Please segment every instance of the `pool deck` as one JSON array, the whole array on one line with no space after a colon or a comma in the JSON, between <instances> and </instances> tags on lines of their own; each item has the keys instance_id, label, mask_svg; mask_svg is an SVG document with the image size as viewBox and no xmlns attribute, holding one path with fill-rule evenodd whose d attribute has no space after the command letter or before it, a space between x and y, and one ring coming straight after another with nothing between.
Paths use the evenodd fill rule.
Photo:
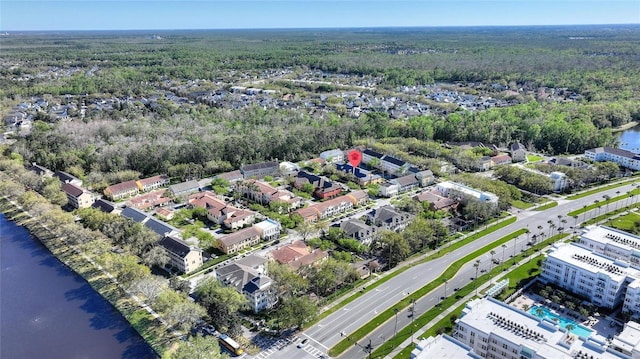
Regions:
<instances>
[{"instance_id":1,"label":"pool deck","mask_svg":"<svg viewBox=\"0 0 640 359\"><path fill-rule=\"evenodd\" d=\"M620 333L622 329L620 326L613 325L611 320L600 315L588 317L588 318L563 306L560 306L551 302L547 299L534 294L525 292L510 303L510 305L522 310L527 311L531 308L536 305L542 306L547 308L552 312L560 316L573 320L583 326L594 331L595 334L605 339L610 338Z\"/></svg>"}]
</instances>

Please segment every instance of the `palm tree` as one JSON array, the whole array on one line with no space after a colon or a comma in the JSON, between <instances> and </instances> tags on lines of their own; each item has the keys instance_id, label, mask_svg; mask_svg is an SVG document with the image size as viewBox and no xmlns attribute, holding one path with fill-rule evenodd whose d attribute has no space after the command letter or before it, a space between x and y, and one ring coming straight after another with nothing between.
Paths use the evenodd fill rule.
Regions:
<instances>
[{"instance_id":1,"label":"palm tree","mask_svg":"<svg viewBox=\"0 0 640 359\"><path fill-rule=\"evenodd\" d=\"M620 191L618 191L620 190L616 191L616 198L619 197ZM618 207L618 202L616 199L616 206L615 208L617 211Z\"/></svg>"},{"instance_id":2,"label":"palm tree","mask_svg":"<svg viewBox=\"0 0 640 359\"><path fill-rule=\"evenodd\" d=\"M571 324L567 324L565 327L567 330L567 335L573 330L575 329L575 325Z\"/></svg>"},{"instance_id":3,"label":"palm tree","mask_svg":"<svg viewBox=\"0 0 640 359\"><path fill-rule=\"evenodd\" d=\"M608 195L603 195L602 197L605 199L606 203L606 211L608 214L608 210L609 200L612 198Z\"/></svg>"},{"instance_id":4,"label":"palm tree","mask_svg":"<svg viewBox=\"0 0 640 359\"><path fill-rule=\"evenodd\" d=\"M541 317L541 318L544 317L545 313L544 309L541 307L536 307L535 312L536 316Z\"/></svg>"}]
</instances>

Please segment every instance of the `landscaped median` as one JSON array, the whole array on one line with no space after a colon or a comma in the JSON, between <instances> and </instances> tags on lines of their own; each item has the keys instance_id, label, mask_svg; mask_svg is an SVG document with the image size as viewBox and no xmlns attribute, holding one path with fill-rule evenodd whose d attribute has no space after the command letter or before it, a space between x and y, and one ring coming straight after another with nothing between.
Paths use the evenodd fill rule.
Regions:
<instances>
[{"instance_id":1,"label":"landscaped median","mask_svg":"<svg viewBox=\"0 0 640 359\"><path fill-rule=\"evenodd\" d=\"M344 306L354 301L365 293L374 289L413 266L421 264L442 256L459 248L481 237L485 236L517 221L517 217L510 217L486 229L467 237L444 248L439 248L439 251L434 253L427 257L398 269L374 282L368 285L366 289L351 296L327 310L322 312L315 321L306 325L308 327L335 312Z\"/></svg>"},{"instance_id":2,"label":"landscaped median","mask_svg":"<svg viewBox=\"0 0 640 359\"><path fill-rule=\"evenodd\" d=\"M614 197L588 205L587 205L582 208L568 213L567 215L571 217L579 215L586 212L603 206L607 206L611 203L627 199L632 200L634 196L640 195L640 189L634 189L628 193ZM632 203L630 207L633 207L633 203Z\"/></svg>"},{"instance_id":3,"label":"landscaped median","mask_svg":"<svg viewBox=\"0 0 640 359\"><path fill-rule=\"evenodd\" d=\"M397 336L391 339L391 343L382 346L372 353L374 357L382 357L390 353L396 345L399 345L412 335L416 328L422 328L443 312L438 307L434 307L416 319L414 323L415 328L405 328L399 332ZM453 330L454 322L454 318L458 318L466 304L465 302L452 310L451 313L443 318L420 335L419 339L437 335L443 332L447 333ZM533 275L529 270L538 268L537 261L543 257L539 256L531 261L523 264L513 269L508 275L510 282L508 289L515 288L520 281L530 279ZM516 261L522 260L535 250L566 236L566 234L562 234L553 237L541 243L524 253L515 257ZM404 359L410 358L410 354L415 346L412 343L401 350L394 358ZM499 266L491 271L491 272L480 277L478 280L483 283L503 271ZM474 290L473 283L462 288L456 293L458 297L465 297ZM446 308L456 304L458 300L457 298L449 297L443 301L441 308Z\"/></svg>"},{"instance_id":4,"label":"landscaped median","mask_svg":"<svg viewBox=\"0 0 640 359\"><path fill-rule=\"evenodd\" d=\"M566 197L571 200L578 199L595 194L601 192L627 185L631 184L639 180L637 179L632 179L634 180L625 181L597 188Z\"/></svg>"},{"instance_id":5,"label":"landscaped median","mask_svg":"<svg viewBox=\"0 0 640 359\"><path fill-rule=\"evenodd\" d=\"M552 202L548 202L540 206L534 208L535 211L543 211L557 206L559 204L555 201L550 201Z\"/></svg>"},{"instance_id":6,"label":"landscaped median","mask_svg":"<svg viewBox=\"0 0 640 359\"><path fill-rule=\"evenodd\" d=\"M396 310L400 311L409 306L413 300L417 300L430 292L442 284L443 278L453 278L460 268L465 264L477 257L496 248L518 236L527 232L524 228L516 231L493 242L477 250L454 262L435 280L427 284L380 314L364 325L349 335L351 341L346 339L342 340L329 350L328 354L331 356L336 356L340 354L352 345L352 341L357 341L363 338L379 326L394 316ZM390 339L391 343L401 343L404 339L398 340L401 331L396 337ZM463 296L470 293L463 288L458 293ZM486 274L479 278L487 276ZM423 325L428 322L427 320Z\"/></svg>"}]
</instances>

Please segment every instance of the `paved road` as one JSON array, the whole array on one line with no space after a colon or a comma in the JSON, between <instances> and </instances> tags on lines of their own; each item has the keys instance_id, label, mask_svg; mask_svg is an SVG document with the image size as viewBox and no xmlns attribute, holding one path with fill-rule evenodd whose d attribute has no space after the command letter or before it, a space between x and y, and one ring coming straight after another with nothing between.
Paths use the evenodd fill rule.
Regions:
<instances>
[{"instance_id":1,"label":"paved road","mask_svg":"<svg viewBox=\"0 0 640 359\"><path fill-rule=\"evenodd\" d=\"M390 307L408 294L418 289L437 278L450 263L488 244L521 228L528 228L532 235L540 232L539 225L546 236L549 232L548 219L558 226L558 215L564 216L568 223L559 225L567 227L575 225L576 220L565 217L567 213L593 203L597 199L602 201L605 194L615 198L617 190L622 194L634 189L632 185L628 185L575 200L558 200L559 205L545 211L523 211L517 214L518 220L514 223L464 246L438 259L412 267L374 290L367 293L319 322L301 335L310 338L310 345L325 352L341 340L341 332L349 334L359 328L378 314ZM394 317L375 331L366 339L361 340L359 344L366 345L370 339L375 349L396 332L396 321ZM447 294L451 295L454 288L461 287L470 282L476 273L472 263L467 263L458 274L447 283ZM420 299L416 304L416 314L419 315L435 305L444 294L444 284L431 294ZM514 250L515 243L517 252L526 246L526 236L521 236L515 241L510 241L504 250L505 260ZM397 331L412 322L406 310L397 314ZM341 356L341 358L362 358L366 356L360 348L354 346ZM489 253L479 257L481 261L481 269L489 269L492 265ZM577 223L593 217L598 213L596 209L578 217ZM501 260L503 249L499 246L494 257ZM614 202L607 207L610 212L618 206ZM601 211L607 210L606 206L602 206Z\"/></svg>"}]
</instances>

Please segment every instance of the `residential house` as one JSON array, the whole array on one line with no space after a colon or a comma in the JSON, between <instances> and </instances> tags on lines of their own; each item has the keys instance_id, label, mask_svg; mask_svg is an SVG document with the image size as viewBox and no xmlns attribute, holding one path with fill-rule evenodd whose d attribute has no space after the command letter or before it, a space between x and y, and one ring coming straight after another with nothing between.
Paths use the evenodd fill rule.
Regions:
<instances>
[{"instance_id":1,"label":"residential house","mask_svg":"<svg viewBox=\"0 0 640 359\"><path fill-rule=\"evenodd\" d=\"M237 181L243 180L244 178L241 171L239 170L234 170L234 171L223 173L216 176L214 177L216 178L220 178L227 181L231 183L233 183Z\"/></svg>"},{"instance_id":2,"label":"residential house","mask_svg":"<svg viewBox=\"0 0 640 359\"><path fill-rule=\"evenodd\" d=\"M182 273L188 273L193 271L202 266L203 262L202 250L190 245L174 234L175 235L166 235L157 243L165 249L170 258L169 265Z\"/></svg>"},{"instance_id":3,"label":"residential house","mask_svg":"<svg viewBox=\"0 0 640 359\"><path fill-rule=\"evenodd\" d=\"M381 162L384 155L378 152L368 149L364 149L366 150L361 151L362 155L362 163L364 163L377 168L381 168Z\"/></svg>"},{"instance_id":4,"label":"residential house","mask_svg":"<svg viewBox=\"0 0 640 359\"><path fill-rule=\"evenodd\" d=\"M342 188L339 184L334 183L323 177L304 171L299 171L294 178L294 186L301 191L305 185L309 184L313 186L313 196L321 200L336 197L342 192Z\"/></svg>"},{"instance_id":5,"label":"residential house","mask_svg":"<svg viewBox=\"0 0 640 359\"><path fill-rule=\"evenodd\" d=\"M153 207L163 206L172 201L170 198L164 196L165 192L164 190L157 190L143 195L137 196L133 198L126 202L126 206L133 207L140 209L155 208Z\"/></svg>"},{"instance_id":6,"label":"residential house","mask_svg":"<svg viewBox=\"0 0 640 359\"><path fill-rule=\"evenodd\" d=\"M314 204L308 207L302 208L295 211L292 214L300 215L305 222L313 222L331 217L340 213L342 213L352 208L365 204L368 200L368 196L366 192L361 190L362 191L355 191L345 195L328 200L324 202Z\"/></svg>"},{"instance_id":7,"label":"residential house","mask_svg":"<svg viewBox=\"0 0 640 359\"><path fill-rule=\"evenodd\" d=\"M94 198L93 194L89 192L78 186L71 183L65 183L61 185L61 189L66 195L68 200L68 204L77 209L90 207L94 202Z\"/></svg>"},{"instance_id":8,"label":"residential house","mask_svg":"<svg viewBox=\"0 0 640 359\"><path fill-rule=\"evenodd\" d=\"M513 162L521 162L526 160L527 151L525 146L518 142L517 142L510 145L509 148Z\"/></svg>"},{"instance_id":9,"label":"residential house","mask_svg":"<svg viewBox=\"0 0 640 359\"><path fill-rule=\"evenodd\" d=\"M432 171L430 170L422 170L424 171L419 171L415 173L416 178L418 179L421 187L424 187L433 184L435 181L435 177Z\"/></svg>"},{"instance_id":10,"label":"residential house","mask_svg":"<svg viewBox=\"0 0 640 359\"><path fill-rule=\"evenodd\" d=\"M259 231L261 239L266 241L278 239L282 230L281 224L277 221L270 219L265 220L255 224L254 227Z\"/></svg>"},{"instance_id":11,"label":"residential house","mask_svg":"<svg viewBox=\"0 0 640 359\"><path fill-rule=\"evenodd\" d=\"M111 202L104 199L97 199L92 205L91 207L99 210L105 213L113 213L116 211L116 207L114 203Z\"/></svg>"},{"instance_id":12,"label":"residential house","mask_svg":"<svg viewBox=\"0 0 640 359\"><path fill-rule=\"evenodd\" d=\"M476 170L481 171L486 171L490 170L493 166L492 157L488 156L482 156L476 161L475 166L474 166Z\"/></svg>"},{"instance_id":13,"label":"residential house","mask_svg":"<svg viewBox=\"0 0 640 359\"><path fill-rule=\"evenodd\" d=\"M168 185L170 182L170 178L165 175L160 175L138 180L136 183L140 191L145 192L157 189L164 186Z\"/></svg>"},{"instance_id":14,"label":"residential house","mask_svg":"<svg viewBox=\"0 0 640 359\"><path fill-rule=\"evenodd\" d=\"M570 159L566 157L556 157L558 158L553 158L547 163L560 166L564 166L574 168L584 168L588 167L588 165L582 161Z\"/></svg>"},{"instance_id":15,"label":"residential house","mask_svg":"<svg viewBox=\"0 0 640 359\"><path fill-rule=\"evenodd\" d=\"M174 217L175 213L176 212L168 208L158 208L155 212L155 213L160 219L165 220L170 220Z\"/></svg>"},{"instance_id":16,"label":"residential house","mask_svg":"<svg viewBox=\"0 0 640 359\"><path fill-rule=\"evenodd\" d=\"M272 161L266 162L240 166L240 170L244 178L244 179L257 178L263 178L266 176L274 176L278 175L279 171L279 163Z\"/></svg>"},{"instance_id":17,"label":"residential house","mask_svg":"<svg viewBox=\"0 0 640 359\"><path fill-rule=\"evenodd\" d=\"M600 147L598 148L589 149L585 151L585 157L597 162L604 161L609 161L617 163L620 167L624 167L636 171L640 170L640 155L623 149L607 147Z\"/></svg>"},{"instance_id":18,"label":"residential house","mask_svg":"<svg viewBox=\"0 0 640 359\"><path fill-rule=\"evenodd\" d=\"M111 200L115 201L134 196L140 193L140 191L136 181L132 180L108 186L104 191L104 195Z\"/></svg>"},{"instance_id":19,"label":"residential house","mask_svg":"<svg viewBox=\"0 0 640 359\"><path fill-rule=\"evenodd\" d=\"M278 298L275 289L271 287L273 283L267 274L266 258L256 255L251 255L237 260L233 263L226 265L216 269L215 274L216 278L223 284L234 288L248 299L251 309L256 313L271 308L277 304Z\"/></svg>"},{"instance_id":20,"label":"residential house","mask_svg":"<svg viewBox=\"0 0 640 359\"><path fill-rule=\"evenodd\" d=\"M269 254L269 258L281 264L289 265L292 269L297 270L304 266L308 266L326 259L328 256L328 252L318 249L311 250L304 242L298 240L288 245L274 249Z\"/></svg>"},{"instance_id":21,"label":"residential house","mask_svg":"<svg viewBox=\"0 0 640 359\"><path fill-rule=\"evenodd\" d=\"M372 172L359 167L354 168L348 164L336 164L336 169L342 172L352 174L356 177L357 183L361 186L366 186L370 184L378 184L384 182L384 179L379 175Z\"/></svg>"},{"instance_id":22,"label":"residential house","mask_svg":"<svg viewBox=\"0 0 640 359\"><path fill-rule=\"evenodd\" d=\"M83 182L83 181L72 175L68 173L61 171L55 171L54 175L53 176L59 179L61 183L69 183L73 184L77 186L82 186Z\"/></svg>"},{"instance_id":23,"label":"residential house","mask_svg":"<svg viewBox=\"0 0 640 359\"><path fill-rule=\"evenodd\" d=\"M185 195L187 196L200 190L200 186L198 182L199 181L192 180L183 182L169 186L169 190L175 198L176 197Z\"/></svg>"},{"instance_id":24,"label":"residential house","mask_svg":"<svg viewBox=\"0 0 640 359\"><path fill-rule=\"evenodd\" d=\"M238 208L228 205L223 201L217 198L213 192L207 191L192 194L188 199L188 204L193 207L205 208L207 211L207 217L211 222L222 225L233 230L241 228L254 222L255 218L255 212Z\"/></svg>"},{"instance_id":25,"label":"residential house","mask_svg":"<svg viewBox=\"0 0 640 359\"><path fill-rule=\"evenodd\" d=\"M382 197L387 197L387 198L395 196L399 194L400 193L399 189L399 185L390 181L380 184L378 191L378 195Z\"/></svg>"},{"instance_id":26,"label":"residential house","mask_svg":"<svg viewBox=\"0 0 640 359\"><path fill-rule=\"evenodd\" d=\"M413 218L411 214L396 209L390 205L386 205L371 211L367 215L367 221L372 224L383 229L399 232L405 228L410 223Z\"/></svg>"},{"instance_id":27,"label":"residential house","mask_svg":"<svg viewBox=\"0 0 640 359\"><path fill-rule=\"evenodd\" d=\"M340 224L340 228L342 229L346 236L359 241L363 244L368 245L372 242L378 229L374 227L367 225L366 223L356 219L348 219Z\"/></svg>"},{"instance_id":28,"label":"residential house","mask_svg":"<svg viewBox=\"0 0 640 359\"><path fill-rule=\"evenodd\" d=\"M249 247L256 245L260 242L260 231L253 226L227 235L217 239L217 248L226 254L232 254Z\"/></svg>"},{"instance_id":29,"label":"residential house","mask_svg":"<svg viewBox=\"0 0 640 359\"><path fill-rule=\"evenodd\" d=\"M325 151L321 153L320 152L320 157L328 163L340 163L344 162L345 159L343 151L339 149L334 149L332 150Z\"/></svg>"},{"instance_id":30,"label":"residential house","mask_svg":"<svg viewBox=\"0 0 640 359\"><path fill-rule=\"evenodd\" d=\"M42 166L38 165L35 162L27 169L35 173L40 176L51 178L54 174L54 172Z\"/></svg>"},{"instance_id":31,"label":"residential house","mask_svg":"<svg viewBox=\"0 0 640 359\"><path fill-rule=\"evenodd\" d=\"M385 155L380 162L381 170L384 172L397 175L401 175L405 174L411 165L405 161L401 160L389 155Z\"/></svg>"},{"instance_id":32,"label":"residential house","mask_svg":"<svg viewBox=\"0 0 640 359\"><path fill-rule=\"evenodd\" d=\"M456 208L458 204L458 202L448 197L444 196L441 192L436 189L431 189L433 190L423 192L413 197L413 198L421 203L425 202L429 202L429 209L432 211L436 211L440 210L449 211Z\"/></svg>"},{"instance_id":33,"label":"residential house","mask_svg":"<svg viewBox=\"0 0 640 359\"><path fill-rule=\"evenodd\" d=\"M236 182L235 190L240 192L242 196L246 198L250 201L258 203L263 205L267 205L275 201L286 205L288 211L298 208L302 203L301 198L286 190L277 189L270 185L264 182L252 179L240 182Z\"/></svg>"},{"instance_id":34,"label":"residential house","mask_svg":"<svg viewBox=\"0 0 640 359\"><path fill-rule=\"evenodd\" d=\"M511 157L507 154L498 154L500 155L492 156L491 159L491 167L499 166L500 165L513 163Z\"/></svg>"}]
</instances>

